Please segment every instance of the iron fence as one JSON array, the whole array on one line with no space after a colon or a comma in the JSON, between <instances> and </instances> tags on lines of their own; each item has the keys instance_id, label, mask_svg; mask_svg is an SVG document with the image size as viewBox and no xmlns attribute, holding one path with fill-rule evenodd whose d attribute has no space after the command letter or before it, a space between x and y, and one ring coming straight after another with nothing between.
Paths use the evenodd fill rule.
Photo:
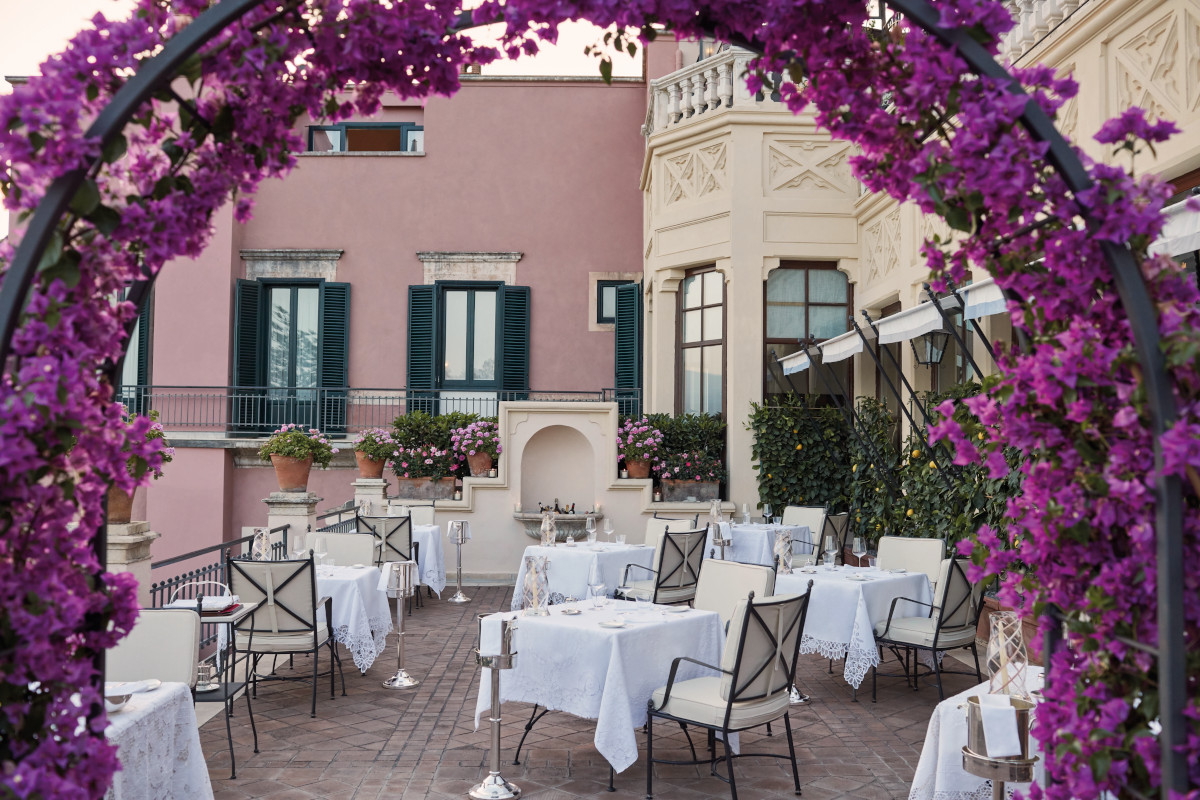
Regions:
<instances>
[{"instance_id":1,"label":"iron fence","mask_svg":"<svg viewBox=\"0 0 1200 800\"><path fill-rule=\"evenodd\" d=\"M226 558L249 559L248 546L255 539L252 535L197 550L150 564L152 571L186 563L213 553L219 553L215 562L194 568L151 583L150 592L152 608L161 608L173 600L182 599L196 600L203 595L212 596L212 592L205 592L203 582L219 583L227 587ZM287 558L289 525L279 527L270 529L269 534L281 533L280 540L271 544L271 557L274 561ZM201 649L206 648L216 642L218 636L216 624L203 623L201 634Z\"/></svg>"},{"instance_id":2,"label":"iron fence","mask_svg":"<svg viewBox=\"0 0 1200 800\"><path fill-rule=\"evenodd\" d=\"M457 412L496 417L501 401L559 402L618 402L620 414L639 414L642 406L640 389L603 389L596 391L500 391L478 392L356 388L193 386L131 385L120 388L119 398L132 411L143 414L157 410L160 422L167 430L249 437L267 434L289 422L333 434L351 434L375 427L388 428L398 416L417 410L436 415Z\"/></svg>"}]
</instances>

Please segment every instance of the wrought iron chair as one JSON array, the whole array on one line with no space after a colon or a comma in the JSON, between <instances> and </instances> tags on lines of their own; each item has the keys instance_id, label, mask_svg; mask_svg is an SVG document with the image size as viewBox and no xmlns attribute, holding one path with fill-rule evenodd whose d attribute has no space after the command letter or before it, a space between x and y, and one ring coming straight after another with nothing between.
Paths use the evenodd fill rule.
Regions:
<instances>
[{"instance_id":1,"label":"wrought iron chair","mask_svg":"<svg viewBox=\"0 0 1200 800\"><path fill-rule=\"evenodd\" d=\"M668 531L664 533L657 549L653 569L637 564L626 564L622 585L615 593L616 597L628 600L648 596L653 603L675 604L690 603L694 597L703 559L707 535L706 528L675 533ZM630 571L639 571L651 576L643 579L635 579Z\"/></svg>"},{"instance_id":2,"label":"wrought iron chair","mask_svg":"<svg viewBox=\"0 0 1200 800\"><path fill-rule=\"evenodd\" d=\"M232 591L244 602L259 602L254 611L235 624L234 649L250 654L251 660L248 670L253 692L256 697L258 681L275 680L307 681L307 678L275 675L259 676L257 666L263 656L290 655L310 653L313 657L311 716L315 717L317 679L319 675L319 653L323 647L328 649L331 661L330 672L331 699L335 693L334 666L341 675L342 695L346 695L344 675L330 628L333 608L332 597L317 597L314 563L311 553L307 559L267 562L227 560L227 573ZM319 606L324 608L324 619L318 619Z\"/></svg>"},{"instance_id":3,"label":"wrought iron chair","mask_svg":"<svg viewBox=\"0 0 1200 800\"><path fill-rule=\"evenodd\" d=\"M346 532L348 533L329 533L321 534L325 537L326 549L326 558L331 559L331 563L341 566L346 566L356 564L373 564L377 561L378 545L377 539L369 533Z\"/></svg>"},{"instance_id":4,"label":"wrought iron chair","mask_svg":"<svg viewBox=\"0 0 1200 800\"><path fill-rule=\"evenodd\" d=\"M692 607L717 612L723 625L727 630L736 604L750 594L764 598L774 595L776 572L771 567L714 559L703 562Z\"/></svg>"},{"instance_id":5,"label":"wrought iron chair","mask_svg":"<svg viewBox=\"0 0 1200 800\"><path fill-rule=\"evenodd\" d=\"M409 515L413 525L431 525L435 524L435 509L433 504L425 505L410 505L410 511Z\"/></svg>"},{"instance_id":6,"label":"wrought iron chair","mask_svg":"<svg viewBox=\"0 0 1200 800\"><path fill-rule=\"evenodd\" d=\"M819 552L822 548L825 536L830 535L834 536L837 549L835 556L835 563L845 563L844 554L847 541L850 531L850 527L848 523L849 512L834 514L829 514L825 516L821 534L814 543L815 550Z\"/></svg>"},{"instance_id":7,"label":"wrought iron chair","mask_svg":"<svg viewBox=\"0 0 1200 800\"><path fill-rule=\"evenodd\" d=\"M905 677L917 690L921 676L935 675L940 700L944 698L941 673L968 674L972 673L941 669L939 652L960 648L969 648L974 656L976 679L982 681L975 638L982 607L983 582L972 583L966 577L965 566L970 560L963 558L943 559L940 566L939 592L935 594L935 603L931 604L907 598L893 598L887 619L876 626L875 637L877 647L890 649L902 665ZM903 600L928 609L922 616L896 617L896 604ZM924 673L919 673L919 661L914 657L910 675L909 654L927 651L931 654L933 667ZM872 701L876 701L877 667L872 669Z\"/></svg>"},{"instance_id":8,"label":"wrought iron chair","mask_svg":"<svg viewBox=\"0 0 1200 800\"><path fill-rule=\"evenodd\" d=\"M685 657L674 658L666 687L656 690L648 704L647 737L647 798L653 797L653 775L655 763L679 765L710 763L713 775L729 783L733 800L737 798L736 780L732 764L734 758L759 757L788 758L791 762L796 793L801 790L789 714L789 699L812 586L805 594L756 599L753 591L734 606L722 662L719 667ZM668 719L683 726L694 725L708 730L708 759L698 759L693 746L691 762L654 758L654 719ZM732 753L728 743L729 734L771 723L780 717L784 718L789 753ZM681 661L686 661L716 672L718 676L675 681ZM715 733L721 732L726 755L716 757ZM715 772L718 761L727 763L727 778Z\"/></svg>"},{"instance_id":9,"label":"wrought iron chair","mask_svg":"<svg viewBox=\"0 0 1200 800\"><path fill-rule=\"evenodd\" d=\"M414 542L412 536L412 515L400 516L373 516L359 515L358 520L358 529L363 532L371 532L378 538L380 547L378 551L377 564L382 567L389 562L410 561L419 562L419 543ZM422 594L418 591L414 593L417 607L423 606ZM409 613L411 614L413 605L413 597L408 598Z\"/></svg>"},{"instance_id":10,"label":"wrought iron chair","mask_svg":"<svg viewBox=\"0 0 1200 800\"><path fill-rule=\"evenodd\" d=\"M922 572L928 575L935 597L939 587L938 583L945 551L945 539L939 539L893 536L884 536L879 539L877 547L877 566L882 569L903 569L910 572Z\"/></svg>"}]
</instances>

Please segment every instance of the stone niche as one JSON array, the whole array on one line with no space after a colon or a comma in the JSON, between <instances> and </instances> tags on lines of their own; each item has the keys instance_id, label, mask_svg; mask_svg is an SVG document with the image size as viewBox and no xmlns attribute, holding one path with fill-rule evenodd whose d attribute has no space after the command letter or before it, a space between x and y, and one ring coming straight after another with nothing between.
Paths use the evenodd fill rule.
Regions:
<instances>
[{"instance_id":1,"label":"stone niche","mask_svg":"<svg viewBox=\"0 0 1200 800\"><path fill-rule=\"evenodd\" d=\"M583 515L593 507L597 493L594 451L591 443L578 429L559 424L543 427L530 437L523 450L521 461L520 498L523 512L535 512L540 502L552 507L556 498L565 506L575 503L577 514Z\"/></svg>"}]
</instances>

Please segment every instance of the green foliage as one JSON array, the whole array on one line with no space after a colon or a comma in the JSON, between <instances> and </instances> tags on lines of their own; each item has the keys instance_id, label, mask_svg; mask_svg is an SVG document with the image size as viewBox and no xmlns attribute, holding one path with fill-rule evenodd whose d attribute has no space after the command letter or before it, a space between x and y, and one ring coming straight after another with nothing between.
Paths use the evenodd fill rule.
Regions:
<instances>
[{"instance_id":1,"label":"green foliage","mask_svg":"<svg viewBox=\"0 0 1200 800\"><path fill-rule=\"evenodd\" d=\"M645 416L651 425L659 430L663 435L663 450L670 454L705 453L723 460L725 448L726 421L718 415L698 414L682 414L674 417L669 414L649 414Z\"/></svg>"},{"instance_id":2,"label":"green foliage","mask_svg":"<svg viewBox=\"0 0 1200 800\"><path fill-rule=\"evenodd\" d=\"M748 426L755 434L752 456L758 464L760 501L781 508L787 505L830 505L836 509L844 506L849 470L848 442L851 437L842 415L836 408L811 406L811 396L785 395L770 405L753 404Z\"/></svg>"},{"instance_id":3,"label":"green foliage","mask_svg":"<svg viewBox=\"0 0 1200 800\"><path fill-rule=\"evenodd\" d=\"M327 468L334 453L338 452L337 448L332 447L325 435L315 428L306 429L290 422L274 432L261 446L258 452L261 460L270 462L272 454L301 459L311 456L314 463Z\"/></svg>"},{"instance_id":4,"label":"green foliage","mask_svg":"<svg viewBox=\"0 0 1200 800\"><path fill-rule=\"evenodd\" d=\"M850 524L855 535L865 536L874 541L881 535L896 528L899 518L906 511L893 501L893 493L888 487L889 479L898 489L899 477L895 472L898 456L892 444L892 435L896 422L895 418L882 403L872 398L859 397L854 405L859 424L858 436L850 433L848 447L850 462L846 491L848 508L851 513Z\"/></svg>"},{"instance_id":5,"label":"green foliage","mask_svg":"<svg viewBox=\"0 0 1200 800\"><path fill-rule=\"evenodd\" d=\"M440 450L450 451L452 443L451 435L455 429L464 428L474 422L484 419L495 421L495 417L485 418L473 413L451 412L433 416L424 411L417 410L396 417L392 424L394 440L399 447L408 448L436 447Z\"/></svg>"}]
</instances>

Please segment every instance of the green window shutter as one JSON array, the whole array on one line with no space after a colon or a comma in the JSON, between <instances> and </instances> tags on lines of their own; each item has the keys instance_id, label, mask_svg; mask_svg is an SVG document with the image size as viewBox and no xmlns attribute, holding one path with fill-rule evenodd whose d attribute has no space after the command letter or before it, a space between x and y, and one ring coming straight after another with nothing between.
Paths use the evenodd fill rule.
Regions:
<instances>
[{"instance_id":1,"label":"green window shutter","mask_svg":"<svg viewBox=\"0 0 1200 800\"><path fill-rule=\"evenodd\" d=\"M318 355L318 384L320 388L319 428L324 432L343 432L346 426L349 344L350 285L346 283L333 283L327 282L322 285Z\"/></svg>"},{"instance_id":2,"label":"green window shutter","mask_svg":"<svg viewBox=\"0 0 1200 800\"><path fill-rule=\"evenodd\" d=\"M530 288L522 286L502 286L500 292L502 326L500 346L501 357L501 400L526 400L529 388L530 354Z\"/></svg>"},{"instance_id":3,"label":"green window shutter","mask_svg":"<svg viewBox=\"0 0 1200 800\"><path fill-rule=\"evenodd\" d=\"M436 287L427 285L410 285L409 290L407 369L407 396L406 409L409 413L418 409L435 414L436 364L435 352L436 338Z\"/></svg>"},{"instance_id":4,"label":"green window shutter","mask_svg":"<svg viewBox=\"0 0 1200 800\"><path fill-rule=\"evenodd\" d=\"M615 345L615 391L620 413L624 415L641 415L641 397L643 366L643 308L642 287L640 282L616 286Z\"/></svg>"},{"instance_id":5,"label":"green window shutter","mask_svg":"<svg viewBox=\"0 0 1200 800\"><path fill-rule=\"evenodd\" d=\"M238 279L235 290L233 371L233 383L235 387L255 387L263 385L262 360L260 356L262 285L256 281ZM261 392L253 390L241 392L235 390L231 399L230 426L236 432L255 432L262 427L264 398Z\"/></svg>"}]
</instances>

